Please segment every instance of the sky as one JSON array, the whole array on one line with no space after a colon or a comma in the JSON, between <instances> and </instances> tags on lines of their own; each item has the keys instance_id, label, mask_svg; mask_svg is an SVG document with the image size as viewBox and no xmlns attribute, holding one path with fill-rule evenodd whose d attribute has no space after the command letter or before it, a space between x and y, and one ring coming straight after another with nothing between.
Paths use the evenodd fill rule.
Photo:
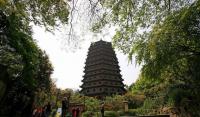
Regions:
<instances>
[{"instance_id":1,"label":"sky","mask_svg":"<svg viewBox=\"0 0 200 117\"><path fill-rule=\"evenodd\" d=\"M73 46L76 46L72 43L68 43L68 42L65 36L62 31L55 31L54 34L46 31L45 30L44 28L37 26L33 26L33 37L34 39L37 43L39 47L47 53L52 64L54 69L53 73L51 76L52 79L56 79L56 83L57 87L62 89L69 88L76 90L76 89L80 89L80 87L82 83L81 81L83 78L84 72L83 74L86 59L87 55L88 49L91 43L96 41L99 39L93 39L95 38L99 38L89 33L88 34L83 36L85 38L79 40L78 47L74 48ZM141 67L135 65L135 60L132 60L132 64L128 62L128 60L127 56L122 53L118 52L120 51L115 50L118 59L122 77L124 79L123 83L127 85L129 85L136 81L138 77L140 70ZM106 35L108 36L103 36L103 38L100 38L106 41L110 41L111 39L111 35Z\"/></svg>"},{"instance_id":2,"label":"sky","mask_svg":"<svg viewBox=\"0 0 200 117\"><path fill-rule=\"evenodd\" d=\"M91 43L97 41L101 39L105 41L111 41L111 39L115 33L115 26L105 26L101 31L101 33L96 33L91 32L90 28L93 20L95 22L95 18L99 18L92 15L87 15L91 13L89 6L91 5L85 0L75 0L75 2L69 4L72 6L74 5L74 10L70 11L69 20L70 23L67 25L62 25L53 30L53 33L48 32L42 27L36 26L32 24L33 30L33 37L37 43L39 47L47 53L52 64L54 68L54 72L51 76L52 79L56 79L56 83L57 87L63 89L68 88L75 89L79 89L82 84L81 79L82 81L84 73L83 73L87 55L88 49ZM115 51L118 59L122 77L124 80L124 84L129 85L136 81L139 75L141 66L136 66L134 58L131 65L128 61L127 55L125 55L116 50ZM69 37L70 29L72 33L70 33L72 36L70 39ZM71 23L72 28L69 27ZM91 18L93 19L91 22Z\"/></svg>"}]
</instances>

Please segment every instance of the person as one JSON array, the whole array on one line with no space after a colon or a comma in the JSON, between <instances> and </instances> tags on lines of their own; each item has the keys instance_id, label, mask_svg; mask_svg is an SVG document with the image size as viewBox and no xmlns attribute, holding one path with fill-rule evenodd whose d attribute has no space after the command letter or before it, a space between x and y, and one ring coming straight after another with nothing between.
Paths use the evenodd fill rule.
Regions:
<instances>
[{"instance_id":1,"label":"person","mask_svg":"<svg viewBox=\"0 0 200 117\"><path fill-rule=\"evenodd\" d=\"M42 115L42 107L38 106L40 107L37 107L34 117L41 117Z\"/></svg>"},{"instance_id":2,"label":"person","mask_svg":"<svg viewBox=\"0 0 200 117\"><path fill-rule=\"evenodd\" d=\"M62 102L62 117L66 117L68 106L68 102L66 97L64 97L64 100Z\"/></svg>"},{"instance_id":3,"label":"person","mask_svg":"<svg viewBox=\"0 0 200 117\"><path fill-rule=\"evenodd\" d=\"M41 117L46 117L46 106L45 104L42 108Z\"/></svg>"},{"instance_id":4,"label":"person","mask_svg":"<svg viewBox=\"0 0 200 117\"><path fill-rule=\"evenodd\" d=\"M101 113L102 117L104 117L104 103L102 103L101 106Z\"/></svg>"},{"instance_id":5,"label":"person","mask_svg":"<svg viewBox=\"0 0 200 117\"><path fill-rule=\"evenodd\" d=\"M76 111L74 107L72 110L72 117L76 117Z\"/></svg>"},{"instance_id":6,"label":"person","mask_svg":"<svg viewBox=\"0 0 200 117\"><path fill-rule=\"evenodd\" d=\"M51 112L51 103L49 101L48 104L46 106L46 117L49 117Z\"/></svg>"},{"instance_id":7,"label":"person","mask_svg":"<svg viewBox=\"0 0 200 117\"><path fill-rule=\"evenodd\" d=\"M79 112L80 112L79 108L76 108L76 116L74 117L79 117Z\"/></svg>"},{"instance_id":8,"label":"person","mask_svg":"<svg viewBox=\"0 0 200 117\"><path fill-rule=\"evenodd\" d=\"M37 108L34 108L33 110L32 117L36 117L37 112Z\"/></svg>"}]
</instances>

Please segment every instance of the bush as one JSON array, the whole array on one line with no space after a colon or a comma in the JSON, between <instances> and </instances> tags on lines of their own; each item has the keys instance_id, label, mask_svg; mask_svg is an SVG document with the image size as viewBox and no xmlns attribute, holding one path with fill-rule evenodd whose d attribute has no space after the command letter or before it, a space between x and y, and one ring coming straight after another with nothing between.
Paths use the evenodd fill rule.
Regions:
<instances>
[{"instance_id":1,"label":"bush","mask_svg":"<svg viewBox=\"0 0 200 117\"><path fill-rule=\"evenodd\" d=\"M121 116L125 115L124 111L117 111L120 116Z\"/></svg>"},{"instance_id":2,"label":"bush","mask_svg":"<svg viewBox=\"0 0 200 117\"><path fill-rule=\"evenodd\" d=\"M100 101L98 99L91 97L86 97L85 102L86 107L87 111L93 111L91 112L98 111L100 110Z\"/></svg>"},{"instance_id":3,"label":"bush","mask_svg":"<svg viewBox=\"0 0 200 117\"><path fill-rule=\"evenodd\" d=\"M138 108L142 106L145 99L146 98L144 94L141 94L129 92L125 94L124 97L127 102L128 100L128 105L130 109L133 109Z\"/></svg>"},{"instance_id":4,"label":"bush","mask_svg":"<svg viewBox=\"0 0 200 117\"><path fill-rule=\"evenodd\" d=\"M125 115L134 116L136 115L136 113L135 109L129 109L128 112L125 112Z\"/></svg>"},{"instance_id":5,"label":"bush","mask_svg":"<svg viewBox=\"0 0 200 117\"><path fill-rule=\"evenodd\" d=\"M88 111L87 111L83 113L82 116L83 117L101 117L101 116L100 112Z\"/></svg>"},{"instance_id":6,"label":"bush","mask_svg":"<svg viewBox=\"0 0 200 117\"><path fill-rule=\"evenodd\" d=\"M117 112L113 111L105 111L105 116L108 117L119 117L119 114Z\"/></svg>"},{"instance_id":7,"label":"bush","mask_svg":"<svg viewBox=\"0 0 200 117\"><path fill-rule=\"evenodd\" d=\"M118 114L121 116L135 116L136 114L136 110L134 109L129 109L128 112L120 111L118 111Z\"/></svg>"},{"instance_id":8,"label":"bush","mask_svg":"<svg viewBox=\"0 0 200 117\"><path fill-rule=\"evenodd\" d=\"M107 96L105 100L105 106L106 104L105 109L111 111L116 111L124 108L124 102L123 104L124 98L124 97L120 95L114 95L112 96Z\"/></svg>"},{"instance_id":9,"label":"bush","mask_svg":"<svg viewBox=\"0 0 200 117\"><path fill-rule=\"evenodd\" d=\"M158 98L154 99L148 98L144 101L142 108L145 109L154 109L160 107L160 105L162 102L163 101Z\"/></svg>"},{"instance_id":10,"label":"bush","mask_svg":"<svg viewBox=\"0 0 200 117\"><path fill-rule=\"evenodd\" d=\"M83 113L83 117L90 117L91 114L92 116L93 112L91 111L87 111Z\"/></svg>"}]
</instances>

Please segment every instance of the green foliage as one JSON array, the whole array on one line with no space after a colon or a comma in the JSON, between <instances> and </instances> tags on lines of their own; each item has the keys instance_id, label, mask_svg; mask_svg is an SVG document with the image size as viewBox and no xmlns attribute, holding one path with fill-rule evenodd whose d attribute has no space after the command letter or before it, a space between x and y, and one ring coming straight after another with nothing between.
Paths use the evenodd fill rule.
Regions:
<instances>
[{"instance_id":1,"label":"green foliage","mask_svg":"<svg viewBox=\"0 0 200 117\"><path fill-rule=\"evenodd\" d=\"M78 103L82 103L83 105L84 101L84 96L83 96L77 92L73 92L75 93L72 93L71 98L71 102Z\"/></svg>"},{"instance_id":2,"label":"green foliage","mask_svg":"<svg viewBox=\"0 0 200 117\"><path fill-rule=\"evenodd\" d=\"M141 92L145 93L146 91L147 90L148 90L153 87L158 85L162 82L164 81L161 79L150 79L146 78L141 75L140 75L133 87L131 88L131 92L134 93L138 94L136 93L143 93Z\"/></svg>"},{"instance_id":3,"label":"green foliage","mask_svg":"<svg viewBox=\"0 0 200 117\"><path fill-rule=\"evenodd\" d=\"M105 111L105 116L108 117L119 117L119 114L115 111Z\"/></svg>"},{"instance_id":4,"label":"green foliage","mask_svg":"<svg viewBox=\"0 0 200 117\"><path fill-rule=\"evenodd\" d=\"M130 109L126 112L125 113L124 115L135 116L136 114L136 113L135 109Z\"/></svg>"},{"instance_id":5,"label":"green foliage","mask_svg":"<svg viewBox=\"0 0 200 117\"><path fill-rule=\"evenodd\" d=\"M93 31L97 32L101 29L107 24L115 25L116 27L116 32L112 40L114 45L125 53L129 53L131 58L133 53L137 53L135 49L139 48L138 47L137 45L147 38L149 35L149 30L156 24L161 22L170 14L184 7L188 7L192 2L193 1L177 0L179 1L165 0L148 0L144 1L138 0L117 0L119 1L113 0L102 0L99 4L103 6L105 8L103 12L105 12L101 15L101 19L97 21L98 22L94 24Z\"/></svg>"},{"instance_id":6,"label":"green foliage","mask_svg":"<svg viewBox=\"0 0 200 117\"><path fill-rule=\"evenodd\" d=\"M91 117L89 116L93 115L93 112L91 111L87 111L83 113L82 116L85 117Z\"/></svg>"},{"instance_id":7,"label":"green foliage","mask_svg":"<svg viewBox=\"0 0 200 117\"><path fill-rule=\"evenodd\" d=\"M13 0L0 0L0 10L3 11L6 16L10 16L14 14L20 18L18 20L22 22L20 27L23 31L27 32L28 31L30 27L30 23L33 23L37 25L42 25L46 27L48 29L53 26L56 26L58 21L62 23L67 23L68 21L68 17L69 13L68 8L69 10L69 6L65 0L39 0L35 1L31 0L27 0L25 1L21 0L15 1L17 0L11 1Z\"/></svg>"},{"instance_id":8,"label":"green foliage","mask_svg":"<svg viewBox=\"0 0 200 117\"><path fill-rule=\"evenodd\" d=\"M148 41L144 42L145 48L139 48L142 49L138 51L137 56L138 57L140 62L144 62L145 63L142 69L143 74L147 77L155 78L159 77L167 71L171 72L175 72L172 74L177 76L174 77L180 77L184 78L188 76L182 75L189 70L193 62L197 62L197 58L199 57L199 43L198 39L199 33L198 28L196 28L195 24L198 24L199 11L198 8L198 3L197 3L189 8L187 8L183 9L171 15L162 23L155 26L154 27L148 40ZM143 50L143 53L139 52ZM198 72L197 72L193 74L198 74ZM188 16L185 15L188 14Z\"/></svg>"},{"instance_id":9,"label":"green foliage","mask_svg":"<svg viewBox=\"0 0 200 117\"><path fill-rule=\"evenodd\" d=\"M142 94L129 92L124 95L124 100L128 101L129 110L130 109L138 108L142 106L145 99L146 98L144 94L143 95L141 91L141 93Z\"/></svg>"},{"instance_id":10,"label":"green foliage","mask_svg":"<svg viewBox=\"0 0 200 117\"><path fill-rule=\"evenodd\" d=\"M118 111L116 112L120 115L118 116L135 116L136 114L136 109L130 109L126 112L122 111Z\"/></svg>"},{"instance_id":11,"label":"green foliage","mask_svg":"<svg viewBox=\"0 0 200 117\"><path fill-rule=\"evenodd\" d=\"M144 109L151 109L158 108L160 102L159 102L155 99L151 99L149 98L145 100L143 106Z\"/></svg>"},{"instance_id":12,"label":"green foliage","mask_svg":"<svg viewBox=\"0 0 200 117\"><path fill-rule=\"evenodd\" d=\"M81 115L84 117L101 117L101 114L98 112L90 111L86 111Z\"/></svg>"},{"instance_id":13,"label":"green foliage","mask_svg":"<svg viewBox=\"0 0 200 117\"><path fill-rule=\"evenodd\" d=\"M104 101L105 103L105 108L108 110L114 110L112 111L122 110L124 107L124 102L123 104L124 98L124 97L120 95L114 95L110 97L106 97Z\"/></svg>"},{"instance_id":14,"label":"green foliage","mask_svg":"<svg viewBox=\"0 0 200 117\"><path fill-rule=\"evenodd\" d=\"M19 19L23 18L13 13L9 15L4 12L0 11L0 14L2 23L0 29L0 40L1 38L0 45L0 66L4 66L3 71L0 76L2 76L2 80L5 85L5 90L1 99L0 107L4 109L0 111L0 114L4 113L5 114L19 114L18 117L23 112L29 116L34 100L34 98L39 99L35 101L40 104L35 103L36 107L37 105L41 106L45 101L42 97L47 97L50 95L51 91L52 82L50 78L53 69L46 54L40 50L36 44L33 40L29 31L27 30L23 30L22 25L22 20ZM40 96L38 92L45 95ZM19 106L16 110L15 108ZM14 113L9 113L11 111ZM42 100L43 101L37 101ZM8 115L11 116L13 115Z\"/></svg>"},{"instance_id":15,"label":"green foliage","mask_svg":"<svg viewBox=\"0 0 200 117\"><path fill-rule=\"evenodd\" d=\"M100 109L100 101L98 99L91 97L85 97L85 103L87 111L92 111L93 112L101 110Z\"/></svg>"},{"instance_id":16,"label":"green foliage","mask_svg":"<svg viewBox=\"0 0 200 117\"><path fill-rule=\"evenodd\" d=\"M199 36L200 38L199 26L200 8L199 10L200 1L197 1L189 7L186 7L169 15L161 22L155 25L151 31L149 37L137 44L137 48L133 51L137 53L136 57L139 63L143 63L142 73L132 88L132 93L143 92L147 97L144 102L142 107L136 109L136 113L141 115L163 113L163 107L169 108L167 114L175 110L179 116L199 116L199 110L195 109L200 107L198 103L200 99L198 94L199 90L200 80L199 81L200 73L197 69L200 69L200 52L200 46ZM172 108L172 110L169 109Z\"/></svg>"},{"instance_id":17,"label":"green foliage","mask_svg":"<svg viewBox=\"0 0 200 117\"><path fill-rule=\"evenodd\" d=\"M68 16L69 14L68 9L69 7L65 0L39 0L35 1L31 0L0 0L0 58L0 66L4 66L3 71L0 75L2 77L0 82L3 82L5 89L2 94L0 102L0 108L4 108L0 112L0 114L11 114L7 116L21 116L22 113L25 116L29 116L32 107L34 102L34 106L44 106L45 103L51 99L51 94L53 94L53 88L55 88L50 76L53 70L52 66L46 54L40 50L32 38L31 26L33 23L37 25L44 26L48 31L55 27L59 24L66 24L68 21Z\"/></svg>"}]
</instances>

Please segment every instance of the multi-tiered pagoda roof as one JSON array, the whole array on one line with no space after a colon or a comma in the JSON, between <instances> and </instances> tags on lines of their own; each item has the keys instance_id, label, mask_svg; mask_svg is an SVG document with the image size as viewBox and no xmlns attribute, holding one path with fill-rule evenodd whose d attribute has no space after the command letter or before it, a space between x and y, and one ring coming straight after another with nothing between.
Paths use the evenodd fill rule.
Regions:
<instances>
[{"instance_id":1,"label":"multi-tiered pagoda roof","mask_svg":"<svg viewBox=\"0 0 200 117\"><path fill-rule=\"evenodd\" d=\"M86 95L89 96L96 96L101 97L108 96L116 94L124 94L125 92L122 76L121 76L117 58L115 53L110 42L106 42L101 40L100 41L93 43L90 46L86 61L86 62L83 79L82 81L83 83L81 87L82 88L81 92Z\"/></svg>"}]
</instances>

